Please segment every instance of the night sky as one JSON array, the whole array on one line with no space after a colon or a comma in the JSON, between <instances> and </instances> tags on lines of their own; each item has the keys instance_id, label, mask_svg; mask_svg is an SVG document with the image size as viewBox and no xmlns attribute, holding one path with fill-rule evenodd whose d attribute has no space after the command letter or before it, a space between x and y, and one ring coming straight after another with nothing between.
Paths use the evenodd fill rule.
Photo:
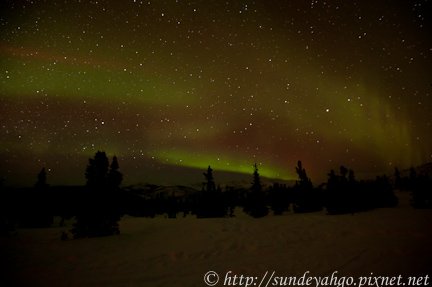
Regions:
<instances>
[{"instance_id":1,"label":"night sky","mask_svg":"<svg viewBox=\"0 0 432 287\"><path fill-rule=\"evenodd\" d=\"M358 178L393 172L395 165L404 168L432 161L431 110L432 64L431 1L125 1L2 1L0 9L0 171L6 185L33 185L40 168L46 167L50 184L83 184L86 162L98 150L105 150L110 157L117 154L126 184L145 182L172 184L204 181L201 173L210 165L214 168L216 180L218 171L253 174L252 164L257 161L262 176L289 180L296 178L294 166L300 158L313 182L323 181L331 168L337 169L342 164L355 170Z\"/></svg>"}]
</instances>

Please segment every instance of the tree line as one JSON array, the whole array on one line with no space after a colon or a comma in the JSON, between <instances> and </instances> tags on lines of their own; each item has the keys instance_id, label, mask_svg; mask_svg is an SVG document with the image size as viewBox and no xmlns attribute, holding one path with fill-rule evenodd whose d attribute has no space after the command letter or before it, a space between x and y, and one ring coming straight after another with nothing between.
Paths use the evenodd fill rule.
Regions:
<instances>
[{"instance_id":1,"label":"tree line","mask_svg":"<svg viewBox=\"0 0 432 287\"><path fill-rule=\"evenodd\" d=\"M141 189L120 188L123 179L117 157L113 156L111 164L105 152L99 151L89 161L85 171L86 185L82 187L58 186L53 188L47 184L47 174L43 167L38 175L36 184L30 189L8 189L1 186L0 233L7 233L18 225L22 227L47 227L52 225L54 216L60 216L62 225L66 219L75 219L71 232L74 238L101 236L120 233L118 222L123 215L153 217L161 215L171 218L192 215L198 218L225 217L234 217L236 209L240 209L252 217L257 218L267 216L271 211L275 216L290 211L298 213L326 210L328 214L351 214L376 208L397 206L398 201L393 189L410 190L412 206L416 208L432 208L432 181L427 174L418 174L413 167L408 176L403 177L397 168L392 182L387 176L379 176L372 180L356 180L354 171L341 165L338 172L331 170L327 176L327 182L315 187L300 160L295 167L298 178L293 186L275 183L267 187L263 186L257 164L253 165L250 188L221 187L217 185L213 173L213 169L209 166L203 174L204 179L201 190L189 189L183 193L169 192L157 192L158 186L149 185L145 193Z\"/></svg>"}]
</instances>

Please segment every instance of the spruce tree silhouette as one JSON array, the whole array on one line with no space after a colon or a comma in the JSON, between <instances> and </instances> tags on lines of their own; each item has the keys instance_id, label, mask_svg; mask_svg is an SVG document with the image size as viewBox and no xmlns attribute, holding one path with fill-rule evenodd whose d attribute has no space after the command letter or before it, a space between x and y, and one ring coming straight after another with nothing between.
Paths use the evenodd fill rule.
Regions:
<instances>
[{"instance_id":1,"label":"spruce tree silhouette","mask_svg":"<svg viewBox=\"0 0 432 287\"><path fill-rule=\"evenodd\" d=\"M119 166L118 161L116 156L114 156L112 161L108 175L108 185L111 189L112 188L118 189L123 179L123 177L122 173L119 172Z\"/></svg>"},{"instance_id":2,"label":"spruce tree silhouette","mask_svg":"<svg viewBox=\"0 0 432 287\"><path fill-rule=\"evenodd\" d=\"M37 175L37 180L34 186L34 191L28 190L30 191L22 202L23 213L21 214L20 225L24 227L49 227L53 222L53 207L51 202L52 200L48 191L47 177L45 168L42 168L40 172Z\"/></svg>"},{"instance_id":3,"label":"spruce tree silhouette","mask_svg":"<svg viewBox=\"0 0 432 287\"><path fill-rule=\"evenodd\" d=\"M47 181L47 176L45 168L46 167L42 168L37 177L37 181L35 185L35 188L40 189L46 188L48 186Z\"/></svg>"},{"instance_id":4,"label":"spruce tree silhouette","mask_svg":"<svg viewBox=\"0 0 432 287\"><path fill-rule=\"evenodd\" d=\"M89 163L86 169L86 173L85 174L87 182L87 186L91 188L100 189L107 187L107 176L109 165L109 161L107 157L105 152L98 151L93 158L89 158Z\"/></svg>"},{"instance_id":5,"label":"spruce tree silhouette","mask_svg":"<svg viewBox=\"0 0 432 287\"><path fill-rule=\"evenodd\" d=\"M74 238L101 236L110 235L119 233L118 221L120 220L121 214L119 206L120 196L118 189L122 179L122 174L118 171L119 167L116 156L111 165L111 169L109 171L109 161L105 152L98 151L93 158L89 158L89 163L86 169L85 176L87 180L87 191L82 199L80 211L76 218L76 222L72 231Z\"/></svg>"},{"instance_id":6,"label":"spruce tree silhouette","mask_svg":"<svg viewBox=\"0 0 432 287\"><path fill-rule=\"evenodd\" d=\"M308 177L305 170L302 165L302 162L299 160L297 164L296 171L296 172L298 175L299 179L296 183L302 187L303 188L307 189L312 188L312 183L310 179Z\"/></svg>"},{"instance_id":7,"label":"spruce tree silhouette","mask_svg":"<svg viewBox=\"0 0 432 287\"><path fill-rule=\"evenodd\" d=\"M251 185L250 191L247 195L244 208L245 212L255 218L262 217L266 216L268 214L267 199L265 193L263 192L259 173L258 168L256 162L253 167L254 167L252 186Z\"/></svg>"},{"instance_id":8,"label":"spruce tree silhouette","mask_svg":"<svg viewBox=\"0 0 432 287\"><path fill-rule=\"evenodd\" d=\"M203 174L206 180L205 185L205 190L210 192L215 190L215 184L213 176L213 171L211 167L209 165L206 173L205 171Z\"/></svg>"},{"instance_id":9,"label":"spruce tree silhouette","mask_svg":"<svg viewBox=\"0 0 432 287\"><path fill-rule=\"evenodd\" d=\"M329 214L352 213L354 212L353 204L360 204L354 200L356 194L355 190L356 183L355 178L354 171L345 167L346 166L341 165L339 169L340 175L335 174L334 170L331 170L328 176L327 187L325 195L325 206Z\"/></svg>"},{"instance_id":10,"label":"spruce tree silhouette","mask_svg":"<svg viewBox=\"0 0 432 287\"><path fill-rule=\"evenodd\" d=\"M347 178L348 170L345 166L341 165L343 166L340 166L340 174L342 178L341 178L344 182Z\"/></svg>"},{"instance_id":11,"label":"spruce tree silhouette","mask_svg":"<svg viewBox=\"0 0 432 287\"><path fill-rule=\"evenodd\" d=\"M294 212L308 212L317 211L322 209L322 199L319 190L315 190L310 179L307 175L305 168L303 168L301 160L299 160L295 169L298 175L299 179L296 183L294 187Z\"/></svg>"},{"instance_id":12,"label":"spruce tree silhouette","mask_svg":"<svg viewBox=\"0 0 432 287\"><path fill-rule=\"evenodd\" d=\"M333 169L328 175L327 187L325 193L325 206L329 214L336 214L349 213L354 214L355 212L368 210L373 208L382 207L392 207L396 206L398 202L397 198L394 194L392 186L387 176L377 177L375 181L357 181L353 170L349 169L342 165L340 168L340 175L336 175Z\"/></svg>"},{"instance_id":13,"label":"spruce tree silhouette","mask_svg":"<svg viewBox=\"0 0 432 287\"><path fill-rule=\"evenodd\" d=\"M336 175L335 171L332 169L328 175L327 188L328 189L332 189L337 185L338 177Z\"/></svg>"},{"instance_id":14,"label":"spruce tree silhouette","mask_svg":"<svg viewBox=\"0 0 432 287\"><path fill-rule=\"evenodd\" d=\"M254 165L253 180L251 190L255 192L260 192L262 191L262 187L259 174L258 172L258 168L256 162Z\"/></svg>"},{"instance_id":15,"label":"spruce tree silhouette","mask_svg":"<svg viewBox=\"0 0 432 287\"><path fill-rule=\"evenodd\" d=\"M219 185L216 190L216 185L214 180L212 167L208 166L207 172L204 172L205 181L203 184L203 189L199 195L196 204L195 208L195 212L198 218L219 217L225 217L227 214L228 207L221 189Z\"/></svg>"}]
</instances>

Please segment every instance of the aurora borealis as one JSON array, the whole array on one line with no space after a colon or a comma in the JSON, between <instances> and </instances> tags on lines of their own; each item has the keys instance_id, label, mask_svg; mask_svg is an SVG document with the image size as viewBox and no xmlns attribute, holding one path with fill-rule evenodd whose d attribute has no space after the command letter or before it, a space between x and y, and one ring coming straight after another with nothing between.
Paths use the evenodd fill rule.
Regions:
<instances>
[{"instance_id":1,"label":"aurora borealis","mask_svg":"<svg viewBox=\"0 0 432 287\"><path fill-rule=\"evenodd\" d=\"M117 155L126 183L153 182L172 183L202 181L202 174L193 169L205 170L209 164L217 171L252 173L252 164L257 161L262 175L272 178L295 179L294 167L299 158L314 181L324 180L328 171L342 164L354 169L359 177L391 172L395 166L406 168L432 160L431 114L432 56L430 1L174 1L3 1L1 5L0 74L0 172L6 184L33 184L38 171L44 166L49 170L48 181L55 184L79 184L84 182L84 171L87 160L98 150Z\"/></svg>"}]
</instances>

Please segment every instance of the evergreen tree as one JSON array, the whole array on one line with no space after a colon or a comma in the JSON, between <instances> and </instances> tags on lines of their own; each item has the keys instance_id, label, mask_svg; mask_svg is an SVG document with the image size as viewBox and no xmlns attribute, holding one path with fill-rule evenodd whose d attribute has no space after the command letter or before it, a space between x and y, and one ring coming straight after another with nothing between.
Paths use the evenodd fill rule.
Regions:
<instances>
[{"instance_id":1,"label":"evergreen tree","mask_svg":"<svg viewBox=\"0 0 432 287\"><path fill-rule=\"evenodd\" d=\"M297 175L298 173L299 181L297 181L297 184L304 188L312 188L312 183L310 179L308 177L305 169L303 168L302 164L303 163L299 160L297 164L296 171Z\"/></svg>"},{"instance_id":2,"label":"evergreen tree","mask_svg":"<svg viewBox=\"0 0 432 287\"><path fill-rule=\"evenodd\" d=\"M205 190L208 191L215 191L215 184L213 176L213 171L211 167L209 165L206 173L205 171L203 174L206 180L205 185Z\"/></svg>"},{"instance_id":3,"label":"evergreen tree","mask_svg":"<svg viewBox=\"0 0 432 287\"><path fill-rule=\"evenodd\" d=\"M90 158L88 166L87 166L85 175L87 180L87 186L93 188L103 188L107 186L107 176L109 165L109 161L107 157L105 152L99 151L95 154L94 158Z\"/></svg>"},{"instance_id":4,"label":"evergreen tree","mask_svg":"<svg viewBox=\"0 0 432 287\"><path fill-rule=\"evenodd\" d=\"M253 179L252 185L248 194L245 202L244 211L253 217L257 217L255 218L266 216L268 213L267 200L266 196L263 191L258 170L257 164L255 162L254 166Z\"/></svg>"},{"instance_id":5,"label":"evergreen tree","mask_svg":"<svg viewBox=\"0 0 432 287\"><path fill-rule=\"evenodd\" d=\"M332 189L336 187L338 181L338 177L336 175L334 170L332 169L328 175L327 188L328 190Z\"/></svg>"},{"instance_id":6,"label":"evergreen tree","mask_svg":"<svg viewBox=\"0 0 432 287\"><path fill-rule=\"evenodd\" d=\"M118 161L116 156L114 156L111 164L109 172L107 176L108 178L108 183L109 187L117 189L120 185L123 179L123 177L122 173L119 172L119 166Z\"/></svg>"},{"instance_id":7,"label":"evergreen tree","mask_svg":"<svg viewBox=\"0 0 432 287\"><path fill-rule=\"evenodd\" d=\"M294 190L294 208L293 208L295 212L309 212L314 211L321 210L322 206L322 202L321 195L318 190L314 189L311 181L307 175L306 171L303 167L301 161L299 160L295 169L298 175L299 179L296 183Z\"/></svg>"},{"instance_id":8,"label":"evergreen tree","mask_svg":"<svg viewBox=\"0 0 432 287\"><path fill-rule=\"evenodd\" d=\"M332 214L353 212L358 208L355 206L361 204L357 196L357 183L355 179L355 175L353 170L341 165L339 171L341 175L336 175L333 169L328 175L328 179L325 200L325 205L328 213Z\"/></svg>"},{"instance_id":9,"label":"evergreen tree","mask_svg":"<svg viewBox=\"0 0 432 287\"><path fill-rule=\"evenodd\" d=\"M348 180L347 179L348 170L345 166L341 165L343 166L340 166L340 171L341 179L344 181Z\"/></svg>"},{"instance_id":10,"label":"evergreen tree","mask_svg":"<svg viewBox=\"0 0 432 287\"><path fill-rule=\"evenodd\" d=\"M254 166L253 179L251 190L255 192L260 192L262 189L261 181L260 180L260 176L258 170L257 164L255 162Z\"/></svg>"},{"instance_id":11,"label":"evergreen tree","mask_svg":"<svg viewBox=\"0 0 432 287\"><path fill-rule=\"evenodd\" d=\"M34 187L37 192L28 194L27 202L23 203L25 207L23 217L20 222L21 226L32 227L49 227L53 222L53 207L51 203L52 199L47 188L48 187L46 169L43 167L37 176L37 181Z\"/></svg>"},{"instance_id":12,"label":"evergreen tree","mask_svg":"<svg viewBox=\"0 0 432 287\"><path fill-rule=\"evenodd\" d=\"M206 181L203 184L203 189L199 195L197 203L195 207L195 212L198 218L208 217L222 217L226 216L227 212L227 205L224 199L224 195L220 186L216 190L216 185L213 176L213 170L209 165L207 171L203 173Z\"/></svg>"},{"instance_id":13,"label":"evergreen tree","mask_svg":"<svg viewBox=\"0 0 432 287\"><path fill-rule=\"evenodd\" d=\"M40 189L45 188L48 186L47 181L47 176L45 168L46 167L42 168L37 177L37 181L35 185L35 189L36 188Z\"/></svg>"},{"instance_id":14,"label":"evergreen tree","mask_svg":"<svg viewBox=\"0 0 432 287\"><path fill-rule=\"evenodd\" d=\"M119 233L118 221L120 220L121 214L119 206L120 198L117 190L122 180L122 174L118 171L119 167L118 162L115 156L110 168L109 161L105 152L98 151L93 158L89 158L89 163L86 169L85 176L87 180L88 191L83 195L80 208L80 212L76 217L76 222L72 231L75 238L84 237L105 236Z\"/></svg>"}]
</instances>

